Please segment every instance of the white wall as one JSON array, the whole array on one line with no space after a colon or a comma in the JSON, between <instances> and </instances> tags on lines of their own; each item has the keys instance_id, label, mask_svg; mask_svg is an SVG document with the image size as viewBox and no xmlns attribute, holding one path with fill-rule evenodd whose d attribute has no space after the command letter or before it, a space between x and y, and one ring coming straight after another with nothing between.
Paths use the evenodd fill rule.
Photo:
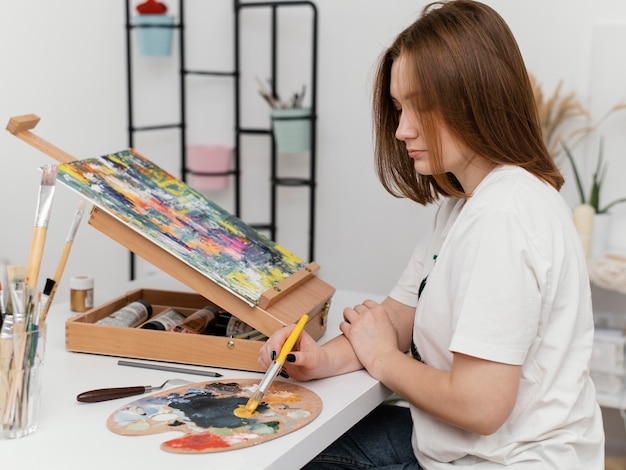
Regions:
<instances>
[{"instance_id":1,"label":"white wall","mask_svg":"<svg viewBox=\"0 0 626 470\"><path fill-rule=\"evenodd\" d=\"M402 28L409 24L426 2L413 0L316 0L320 17L318 96L318 186L316 259L322 267L321 276L338 288L385 294L395 281L418 236L430 222L432 210L390 197L378 184L373 169L370 117L370 89L373 67L380 52ZM19 1L0 0L0 120L4 125L11 116L34 113L43 118L34 132L78 158L94 156L127 148L124 1L88 2L77 0L33 0ZM626 3L619 0L528 0L524 2L487 1L506 18L517 37L529 68L550 92L562 77L567 91L575 91L586 101L593 87L594 97L609 103L619 101L626 95L624 81L603 82L602 77L611 76L613 63L620 71L626 61L623 42L592 48L594 29L610 22L620 31L626 28ZM18 264L27 260L40 175L38 167L54 161L3 130L0 134L0 191L4 228L0 233L0 260ZM96 278L96 303L121 293L128 274L128 255L126 250L83 223L56 299L67 299L69 276L88 273ZM190 63L213 68L229 68L229 51L232 25L230 0L187 0ZM174 86L175 62L169 59L138 59L137 70L146 93L138 93L143 107L138 119L169 120L177 111ZM230 122L226 85L216 80L209 89L198 81L189 86L194 97L189 140L214 143L223 138L220 126ZM248 38L243 59L246 68L244 98L250 124L267 125L267 108L256 94L253 76L263 72L261 39L264 19L248 18L242 23ZM265 144L253 139L244 141L246 155L260 155L244 161L244 219L255 223L266 211ZM64 187L58 187L42 271L42 279L53 274L78 199ZM283 201L279 243L306 258L305 231L299 218L307 203L300 194L289 193ZM178 172L175 135L165 133L152 143L140 138L134 146L173 173ZM622 195L621 175L626 169L623 147L607 146L607 156L612 162L606 190L607 199ZM288 67L285 94L300 86L300 65ZM299 27L287 27L291 44L306 40ZM210 196L228 208L231 198L228 190ZM563 192L573 206L576 198L571 181ZM303 163L295 158L284 164L293 171L300 171ZM619 135L624 116L617 116L611 131ZM206 109L219 109L219 119L205 117ZM293 65L298 61L292 49L286 47ZM143 264L140 272L150 271Z\"/></svg>"}]
</instances>

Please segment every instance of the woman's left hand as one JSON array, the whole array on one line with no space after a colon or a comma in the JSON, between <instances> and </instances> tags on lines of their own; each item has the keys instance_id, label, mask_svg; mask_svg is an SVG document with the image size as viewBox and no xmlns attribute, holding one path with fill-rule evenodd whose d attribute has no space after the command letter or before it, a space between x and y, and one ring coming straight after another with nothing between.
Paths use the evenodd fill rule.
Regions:
<instances>
[{"instance_id":1,"label":"woman's left hand","mask_svg":"<svg viewBox=\"0 0 626 470\"><path fill-rule=\"evenodd\" d=\"M343 315L345 321L339 325L342 332L350 342L361 364L375 377L376 363L389 354L399 352L398 339L398 334L384 306L372 300L367 300L352 308L344 308Z\"/></svg>"}]
</instances>

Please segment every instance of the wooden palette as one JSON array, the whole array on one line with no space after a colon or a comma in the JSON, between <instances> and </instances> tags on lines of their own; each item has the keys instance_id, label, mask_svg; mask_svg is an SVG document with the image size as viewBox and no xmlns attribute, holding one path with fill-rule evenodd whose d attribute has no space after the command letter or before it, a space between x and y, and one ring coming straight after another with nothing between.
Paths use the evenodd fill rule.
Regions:
<instances>
[{"instance_id":1,"label":"wooden palette","mask_svg":"<svg viewBox=\"0 0 626 470\"><path fill-rule=\"evenodd\" d=\"M259 381L252 379L229 379L225 381L211 381L186 385L143 397L121 407L110 416L107 422L108 429L117 434L135 436L174 431L183 432L184 436L161 443L161 450L177 453L205 453L225 451L259 444L290 433L308 424L320 414L323 403L317 394L299 385L282 381L275 381L265 395L254 416L249 418L238 418L233 411L247 403L248 399L258 387Z\"/></svg>"}]
</instances>

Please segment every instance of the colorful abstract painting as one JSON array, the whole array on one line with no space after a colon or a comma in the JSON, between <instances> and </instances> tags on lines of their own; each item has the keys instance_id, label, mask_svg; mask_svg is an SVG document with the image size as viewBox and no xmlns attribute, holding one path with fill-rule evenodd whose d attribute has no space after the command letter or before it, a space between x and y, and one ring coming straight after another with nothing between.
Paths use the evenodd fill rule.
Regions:
<instances>
[{"instance_id":1,"label":"colorful abstract painting","mask_svg":"<svg viewBox=\"0 0 626 470\"><path fill-rule=\"evenodd\" d=\"M121 407L110 416L107 422L108 429L117 434L135 436L174 431L184 432L184 436L161 443L161 450L177 453L206 453L230 450L254 445L274 439L299 429L317 417L322 409L321 399L313 392L299 385L282 381L275 381L267 392L253 417L238 417L234 411L244 407L248 399L258 387L258 380L248 379L237 379L229 382L213 381L187 385L141 398Z\"/></svg>"},{"instance_id":2,"label":"colorful abstract painting","mask_svg":"<svg viewBox=\"0 0 626 470\"><path fill-rule=\"evenodd\" d=\"M302 260L272 241L183 182L179 180L133 150L126 150L121 152L59 165L57 176L58 181L76 191L101 209L142 235L149 240L251 305L256 305L264 292L305 266Z\"/></svg>"}]
</instances>

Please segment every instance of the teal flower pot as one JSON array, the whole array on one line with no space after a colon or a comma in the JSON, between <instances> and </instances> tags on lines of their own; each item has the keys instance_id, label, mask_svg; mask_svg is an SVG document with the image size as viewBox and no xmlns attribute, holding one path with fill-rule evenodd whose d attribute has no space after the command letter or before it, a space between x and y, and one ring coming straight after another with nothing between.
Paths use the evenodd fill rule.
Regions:
<instances>
[{"instance_id":1,"label":"teal flower pot","mask_svg":"<svg viewBox=\"0 0 626 470\"><path fill-rule=\"evenodd\" d=\"M278 153L300 153L309 151L311 144L311 108L274 108L272 111L272 129L275 143Z\"/></svg>"},{"instance_id":2,"label":"teal flower pot","mask_svg":"<svg viewBox=\"0 0 626 470\"><path fill-rule=\"evenodd\" d=\"M135 16L135 22L139 51L142 56L167 56L171 55L172 43L175 17L171 15L163 14L143 14Z\"/></svg>"}]
</instances>

